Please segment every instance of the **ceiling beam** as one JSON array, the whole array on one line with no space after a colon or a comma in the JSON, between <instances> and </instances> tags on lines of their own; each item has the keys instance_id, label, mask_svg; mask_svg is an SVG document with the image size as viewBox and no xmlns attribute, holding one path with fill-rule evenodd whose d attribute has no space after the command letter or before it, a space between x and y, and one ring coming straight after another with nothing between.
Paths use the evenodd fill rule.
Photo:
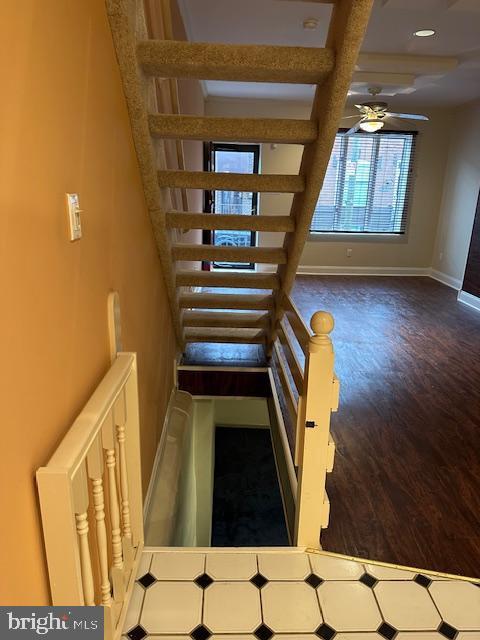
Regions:
<instances>
[{"instance_id":1,"label":"ceiling beam","mask_svg":"<svg viewBox=\"0 0 480 640\"><path fill-rule=\"evenodd\" d=\"M445 73L454 69L458 66L458 58L447 56L436 56L405 54L365 53L360 53L357 62L356 71L380 72L393 73L422 75L431 74Z\"/></svg>"},{"instance_id":2,"label":"ceiling beam","mask_svg":"<svg viewBox=\"0 0 480 640\"><path fill-rule=\"evenodd\" d=\"M389 85L394 86L413 86L416 77L414 74L400 73L375 72L373 71L357 71L353 73L352 84L365 84L381 86L385 86Z\"/></svg>"}]
</instances>

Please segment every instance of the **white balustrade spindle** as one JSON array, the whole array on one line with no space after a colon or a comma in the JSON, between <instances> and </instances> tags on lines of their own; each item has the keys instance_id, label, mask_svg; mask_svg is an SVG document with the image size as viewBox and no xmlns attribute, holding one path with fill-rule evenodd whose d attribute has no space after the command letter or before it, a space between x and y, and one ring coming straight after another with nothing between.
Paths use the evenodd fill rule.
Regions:
<instances>
[{"instance_id":1,"label":"white balustrade spindle","mask_svg":"<svg viewBox=\"0 0 480 640\"><path fill-rule=\"evenodd\" d=\"M108 605L111 603L111 587L109 579L108 562L107 535L105 521L104 496L103 483L102 478L97 478L92 481L93 485L93 495L96 524L96 530L101 582L100 586L102 605Z\"/></svg>"},{"instance_id":2,"label":"white balustrade spindle","mask_svg":"<svg viewBox=\"0 0 480 640\"><path fill-rule=\"evenodd\" d=\"M126 436L125 429L127 418L125 393L122 393L115 404L114 411L114 419L116 427L116 433L117 437L119 458L120 484L122 512L122 532L125 537L131 541L132 538L129 499L127 462L126 449Z\"/></svg>"},{"instance_id":3,"label":"white balustrade spindle","mask_svg":"<svg viewBox=\"0 0 480 640\"><path fill-rule=\"evenodd\" d=\"M79 545L83 590L85 605L90 606L94 606L94 585L92 568L90 552L88 540L89 525L88 524L88 516L86 512L79 514L75 514L77 533L79 537Z\"/></svg>"},{"instance_id":4,"label":"white balustrade spindle","mask_svg":"<svg viewBox=\"0 0 480 640\"><path fill-rule=\"evenodd\" d=\"M108 473L109 487L109 503L110 509L111 531L113 566L119 569L123 569L123 561L120 522L120 515L117 492L115 468L116 464L115 450L113 448L106 451L106 464Z\"/></svg>"}]
</instances>

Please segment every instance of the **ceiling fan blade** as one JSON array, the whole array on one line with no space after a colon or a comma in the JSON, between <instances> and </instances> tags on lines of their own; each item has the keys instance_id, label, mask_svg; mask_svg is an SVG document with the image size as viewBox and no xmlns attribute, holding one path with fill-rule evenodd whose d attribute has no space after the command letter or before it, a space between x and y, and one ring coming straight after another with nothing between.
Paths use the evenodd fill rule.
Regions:
<instances>
[{"instance_id":1,"label":"ceiling fan blade","mask_svg":"<svg viewBox=\"0 0 480 640\"><path fill-rule=\"evenodd\" d=\"M360 128L361 121L358 122L343 135L348 136L349 136L354 134L358 132Z\"/></svg>"},{"instance_id":2,"label":"ceiling fan blade","mask_svg":"<svg viewBox=\"0 0 480 640\"><path fill-rule=\"evenodd\" d=\"M358 120L359 116L357 113L356 115L344 116L340 119L344 120L348 119L357 118Z\"/></svg>"},{"instance_id":3,"label":"ceiling fan blade","mask_svg":"<svg viewBox=\"0 0 480 640\"><path fill-rule=\"evenodd\" d=\"M422 115L418 114L398 113L386 112L385 116L393 117L401 119L408 119L413 120L428 121L429 117Z\"/></svg>"}]
</instances>

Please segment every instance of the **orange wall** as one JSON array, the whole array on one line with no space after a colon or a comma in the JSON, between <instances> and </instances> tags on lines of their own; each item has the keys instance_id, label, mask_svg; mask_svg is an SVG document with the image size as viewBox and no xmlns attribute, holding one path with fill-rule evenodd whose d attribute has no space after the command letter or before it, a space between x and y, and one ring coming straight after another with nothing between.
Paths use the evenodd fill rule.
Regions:
<instances>
[{"instance_id":1,"label":"orange wall","mask_svg":"<svg viewBox=\"0 0 480 640\"><path fill-rule=\"evenodd\" d=\"M45 463L109 365L107 329L107 292L118 289L122 308L124 349L138 352L139 370L144 492L148 481L165 408L172 385L174 340L162 276L142 192L123 94L103 0L17 0L0 3L0 71L3 85L0 106L0 286L1 295L0 332L2 360L0 388L1 464L0 604L48 604L49 600L34 474L36 469ZM67 191L78 192L83 213L83 238L74 244L68 241L64 196Z\"/></svg>"}]
</instances>

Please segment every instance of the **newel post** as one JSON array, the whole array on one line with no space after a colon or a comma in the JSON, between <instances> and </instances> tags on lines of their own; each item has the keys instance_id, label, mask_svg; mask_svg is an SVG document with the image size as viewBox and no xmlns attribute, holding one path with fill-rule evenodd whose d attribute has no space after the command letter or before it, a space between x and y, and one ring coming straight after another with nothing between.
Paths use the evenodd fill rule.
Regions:
<instances>
[{"instance_id":1,"label":"newel post","mask_svg":"<svg viewBox=\"0 0 480 640\"><path fill-rule=\"evenodd\" d=\"M296 514L295 545L319 548L321 528L328 524L328 511L329 505L325 490L327 467L327 455L330 427L330 417L332 406L334 371L334 355L332 343L329 335L334 327L333 317L325 311L318 311L312 316L310 325L315 335L310 337L305 365L304 421L302 420L302 436L299 443L297 506Z\"/></svg>"}]
</instances>

